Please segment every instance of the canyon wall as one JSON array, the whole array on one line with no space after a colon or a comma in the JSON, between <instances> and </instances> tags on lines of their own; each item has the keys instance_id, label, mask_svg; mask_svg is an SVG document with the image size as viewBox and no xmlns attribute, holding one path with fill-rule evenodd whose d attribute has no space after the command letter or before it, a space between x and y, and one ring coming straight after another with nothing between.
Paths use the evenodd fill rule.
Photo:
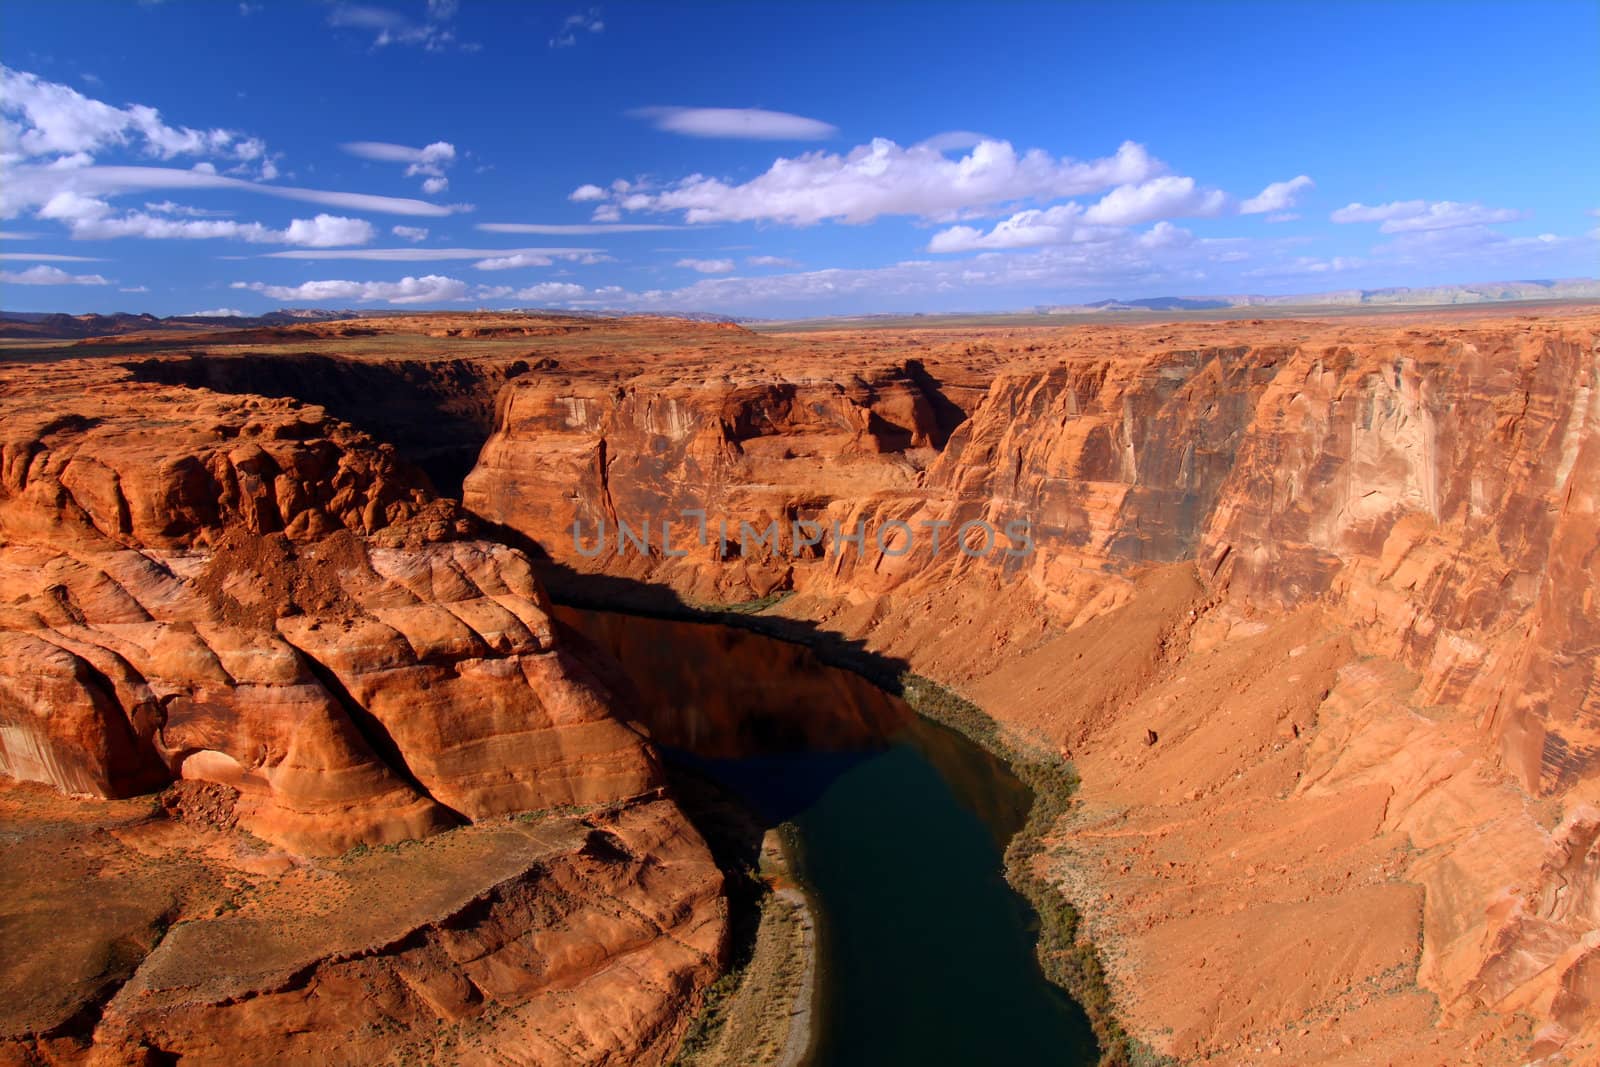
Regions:
<instances>
[{"instance_id":1,"label":"canyon wall","mask_svg":"<svg viewBox=\"0 0 1600 1067\"><path fill-rule=\"evenodd\" d=\"M687 383L667 368L521 377L506 387L495 432L464 487L467 508L540 544L574 589L589 575L669 586L691 604L786 598L766 610L862 639L874 651L962 689L1020 733L1069 752L1084 775L1083 796L1046 862L1109 952L1113 981L1142 1037L1184 1059L1235 1062L1273 1046L1312 1060L1411 1055L1434 1040L1467 1063L1594 1048L1600 916L1594 912L1600 709L1598 322L1579 316L1558 319L1225 324L1005 334L982 345L929 331L908 361L906 339L864 335L848 369L797 359ZM737 536L741 521L759 531L778 520L784 548ZM793 544L794 521L817 522L819 544ZM950 429L936 415L953 395L966 418ZM1025 518L1033 551L1005 526Z\"/></svg>"},{"instance_id":2,"label":"canyon wall","mask_svg":"<svg viewBox=\"0 0 1600 1067\"><path fill-rule=\"evenodd\" d=\"M337 1062L361 1063L407 1047L431 1057L444 1048L512 1051L526 1063L663 1061L727 951L720 871L663 787L659 763L580 652L563 643L527 556L478 534L478 524L392 449L303 402L134 381L123 368L102 361L7 367L0 403L0 754L14 882L6 901L8 1011L0 1052L56 1062L280 1062L348 1041ZM123 893L76 925L59 922L69 898L95 908L103 878L117 871L150 893ZM351 856L405 847L405 864L353 863ZM36 867L57 850L99 857L84 866ZM64 808L20 782L91 800ZM538 812L537 832L492 827Z\"/></svg>"}]
</instances>

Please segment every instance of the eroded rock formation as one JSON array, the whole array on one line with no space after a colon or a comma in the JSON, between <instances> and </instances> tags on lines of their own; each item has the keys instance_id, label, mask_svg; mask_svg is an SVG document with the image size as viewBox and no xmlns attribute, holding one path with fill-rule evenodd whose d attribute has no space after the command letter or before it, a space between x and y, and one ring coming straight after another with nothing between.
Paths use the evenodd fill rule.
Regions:
<instances>
[{"instance_id":1,"label":"eroded rock formation","mask_svg":"<svg viewBox=\"0 0 1600 1067\"><path fill-rule=\"evenodd\" d=\"M282 1062L352 1039L340 1062L368 1062L389 1052L515 1048L531 1062L657 1061L669 1055L692 1006L719 969L726 926L719 871L662 786L655 757L587 665L558 639L545 596L522 552L475 535L476 523L385 446L301 402L134 383L121 368L106 363L9 368L0 414L0 774L81 797L130 798L177 783L173 811L192 809L180 787L206 785L209 856L127 898L124 922L91 922L65 936L32 923L73 893L95 907L95 877L144 863L134 855L197 847L148 812L112 831L125 849L60 828L55 846L88 851L102 866L61 871L56 885L21 861L51 842L33 839L36 821L12 820L27 841L11 856L20 891L8 897L8 988L29 979L25 956L65 954L43 1005L23 999L0 1036L16 1054L122 1062L177 1056L203 1063ZM404 873L315 858L406 843ZM196 908L238 882L242 862L257 898L220 897L235 915ZM525 812L546 812L536 832L492 827ZM375 1000L343 994L355 988L382 988Z\"/></svg>"}]
</instances>

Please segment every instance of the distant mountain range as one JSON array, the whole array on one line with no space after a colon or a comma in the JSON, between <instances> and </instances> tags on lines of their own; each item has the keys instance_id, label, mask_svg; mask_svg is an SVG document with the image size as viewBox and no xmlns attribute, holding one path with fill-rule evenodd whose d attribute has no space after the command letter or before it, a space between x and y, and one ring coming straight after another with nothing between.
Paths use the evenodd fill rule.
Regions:
<instances>
[{"instance_id":1,"label":"distant mountain range","mask_svg":"<svg viewBox=\"0 0 1600 1067\"><path fill-rule=\"evenodd\" d=\"M1143 310L1168 311L1210 310L1245 307L1390 306L1429 306L1554 299L1600 299L1600 279L1570 279L1513 281L1414 288L1354 289L1282 296L1234 295L1199 298L1161 297L1126 300L1106 300L1080 305L1046 305L1035 308L1038 313L1064 315Z\"/></svg>"},{"instance_id":2,"label":"distant mountain range","mask_svg":"<svg viewBox=\"0 0 1600 1067\"><path fill-rule=\"evenodd\" d=\"M1189 312L1254 307L1264 308L1459 305L1538 300L1600 300L1600 278L1513 281L1415 288L1354 289L1280 296L1244 295L1110 299L1079 305L1042 305L1021 314L1074 315L1147 311ZM0 312L0 339L67 339L111 336L155 330L245 329L417 313L425 309L347 309L285 308L257 316L173 316L162 318L145 313L82 314L27 312ZM649 312L536 308L484 309L477 310L502 314L556 315L579 318L620 317L665 317L717 323L758 323L770 320L696 311ZM900 314L851 316L855 320L918 318L925 316Z\"/></svg>"}]
</instances>

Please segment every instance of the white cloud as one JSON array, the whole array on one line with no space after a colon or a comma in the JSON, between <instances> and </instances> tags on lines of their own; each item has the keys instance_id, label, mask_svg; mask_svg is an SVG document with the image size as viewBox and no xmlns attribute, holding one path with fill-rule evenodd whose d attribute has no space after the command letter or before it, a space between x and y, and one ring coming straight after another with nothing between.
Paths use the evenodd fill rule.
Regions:
<instances>
[{"instance_id":1,"label":"white cloud","mask_svg":"<svg viewBox=\"0 0 1600 1067\"><path fill-rule=\"evenodd\" d=\"M1247 199L1239 205L1239 213L1244 214L1262 214L1283 212L1295 206L1300 192L1313 187L1314 183L1309 176L1300 175L1287 181L1275 182L1268 185L1255 197Z\"/></svg>"},{"instance_id":2,"label":"white cloud","mask_svg":"<svg viewBox=\"0 0 1600 1067\"><path fill-rule=\"evenodd\" d=\"M57 254L19 253L0 253L0 261L58 262L103 262L102 257L93 257Z\"/></svg>"},{"instance_id":3,"label":"white cloud","mask_svg":"<svg viewBox=\"0 0 1600 1067\"><path fill-rule=\"evenodd\" d=\"M336 28L358 29L373 32L373 47L379 48L395 45L414 45L433 52L443 51L455 46L467 51L477 51L477 45L458 44L454 31L447 25L455 16L458 6L456 0L428 0L425 20L418 21L400 12L374 5L340 2L333 5L327 23Z\"/></svg>"},{"instance_id":4,"label":"white cloud","mask_svg":"<svg viewBox=\"0 0 1600 1067\"><path fill-rule=\"evenodd\" d=\"M606 28L598 7L591 7L584 11L568 15L563 21L557 35L549 40L549 48L563 48L575 46L581 33L599 34Z\"/></svg>"},{"instance_id":5,"label":"white cloud","mask_svg":"<svg viewBox=\"0 0 1600 1067\"><path fill-rule=\"evenodd\" d=\"M1463 203L1451 201L1426 202L1422 200L1410 200L1370 206L1355 202L1333 212L1330 218L1335 223L1353 223L1380 222L1379 232L1390 234L1412 232L1441 230L1521 220L1528 217L1528 212L1512 209L1489 208L1480 203Z\"/></svg>"},{"instance_id":6,"label":"white cloud","mask_svg":"<svg viewBox=\"0 0 1600 1067\"><path fill-rule=\"evenodd\" d=\"M391 231L395 237L414 242L419 242L425 240L429 234L428 228L402 225L395 225Z\"/></svg>"},{"instance_id":7,"label":"white cloud","mask_svg":"<svg viewBox=\"0 0 1600 1067\"><path fill-rule=\"evenodd\" d=\"M441 205L413 199L309 189L254 182L201 170L134 166L93 166L59 170L38 166L19 166L9 169L6 182L0 186L0 217L14 217L27 208L40 206L64 192L86 197L110 197L133 192L159 190L224 190L245 192L348 210L415 216L444 217L470 208L460 205Z\"/></svg>"},{"instance_id":8,"label":"white cloud","mask_svg":"<svg viewBox=\"0 0 1600 1067\"><path fill-rule=\"evenodd\" d=\"M97 286L111 284L109 280L99 274L79 275L72 275L58 268L44 265L39 265L20 272L0 271L0 282L21 285L93 285Z\"/></svg>"},{"instance_id":9,"label":"white cloud","mask_svg":"<svg viewBox=\"0 0 1600 1067\"><path fill-rule=\"evenodd\" d=\"M683 258L676 262L676 266L694 270L701 273L711 274L728 273L735 269L734 261L730 259Z\"/></svg>"},{"instance_id":10,"label":"white cloud","mask_svg":"<svg viewBox=\"0 0 1600 1067\"><path fill-rule=\"evenodd\" d=\"M235 317L249 317L247 313L241 310L224 307L198 311L190 313L188 317L203 317L212 318Z\"/></svg>"},{"instance_id":11,"label":"white cloud","mask_svg":"<svg viewBox=\"0 0 1600 1067\"><path fill-rule=\"evenodd\" d=\"M1285 263L1267 266L1242 272L1242 278L1269 278L1314 276L1347 271L1366 266L1366 261L1360 258L1338 256L1326 258L1302 256Z\"/></svg>"},{"instance_id":12,"label":"white cloud","mask_svg":"<svg viewBox=\"0 0 1600 1067\"><path fill-rule=\"evenodd\" d=\"M506 294L511 298L524 301L549 302L578 299L587 295L588 291L584 286L571 283L550 282L535 285Z\"/></svg>"},{"instance_id":13,"label":"white cloud","mask_svg":"<svg viewBox=\"0 0 1600 1067\"><path fill-rule=\"evenodd\" d=\"M320 248L369 242L375 234L374 228L365 220L322 214L310 219L294 219L285 230L276 230L257 222L240 222L230 219L182 219L140 212L116 215L105 201L64 191L38 209L38 217L66 223L74 239L113 239L129 237L151 239L231 239L257 243L278 243Z\"/></svg>"},{"instance_id":14,"label":"white cloud","mask_svg":"<svg viewBox=\"0 0 1600 1067\"><path fill-rule=\"evenodd\" d=\"M1113 190L1084 212L1084 220L1089 223L1121 226L1136 225L1163 218L1184 217L1213 217L1223 213L1229 206L1228 198L1221 190L1200 188L1192 177L1163 176L1136 184L1124 184Z\"/></svg>"},{"instance_id":15,"label":"white cloud","mask_svg":"<svg viewBox=\"0 0 1600 1067\"><path fill-rule=\"evenodd\" d=\"M470 286L459 280L439 275L427 275L419 278L408 276L396 282L362 282L342 280L309 281L297 286L274 285L258 282L233 282L231 288L253 291L278 300L317 303L336 301L352 301L358 303L386 302L392 304L412 304L453 301L466 297Z\"/></svg>"},{"instance_id":16,"label":"white cloud","mask_svg":"<svg viewBox=\"0 0 1600 1067\"><path fill-rule=\"evenodd\" d=\"M655 232L685 229L687 227L671 224L620 224L604 223L570 224L493 223L476 224L476 229L486 232L524 234L561 235L585 235L615 233Z\"/></svg>"},{"instance_id":17,"label":"white cloud","mask_svg":"<svg viewBox=\"0 0 1600 1067\"><path fill-rule=\"evenodd\" d=\"M594 218L615 217L623 211L683 212L687 223L770 220L804 226L830 219L861 224L888 214L943 218L1013 200L1073 196L1121 184L1141 182L1165 169L1138 144L1125 142L1113 156L1085 162L1056 158L1038 148L1020 154L1006 141L983 141L955 160L925 145L905 148L881 138L841 155L818 151L776 161L764 174L738 185L696 174L656 191L618 182Z\"/></svg>"},{"instance_id":18,"label":"white cloud","mask_svg":"<svg viewBox=\"0 0 1600 1067\"><path fill-rule=\"evenodd\" d=\"M660 106L636 109L628 113L633 117L648 119L659 130L700 138L761 140L826 140L838 135L838 128L826 122L789 113L753 108L702 108Z\"/></svg>"},{"instance_id":19,"label":"white cloud","mask_svg":"<svg viewBox=\"0 0 1600 1067\"><path fill-rule=\"evenodd\" d=\"M767 267L797 268L801 265L798 261L784 257L768 255L746 256L746 263L752 266Z\"/></svg>"},{"instance_id":20,"label":"white cloud","mask_svg":"<svg viewBox=\"0 0 1600 1067\"><path fill-rule=\"evenodd\" d=\"M119 288L119 291L125 293L146 293L150 291L148 287L143 285Z\"/></svg>"},{"instance_id":21,"label":"white cloud","mask_svg":"<svg viewBox=\"0 0 1600 1067\"><path fill-rule=\"evenodd\" d=\"M1035 209L1019 212L998 223L988 232L965 225L952 227L935 234L928 244L928 252L944 253L1005 249L1069 243L1077 235L1088 230L1083 224L1083 208L1075 201L1045 209Z\"/></svg>"},{"instance_id":22,"label":"white cloud","mask_svg":"<svg viewBox=\"0 0 1600 1067\"><path fill-rule=\"evenodd\" d=\"M434 142L420 148L385 142L360 141L346 143L340 146L348 154L374 161L406 164L404 177L424 177L423 190L427 195L436 195L447 190L449 183L444 171L456 160L456 149L452 143L441 141Z\"/></svg>"},{"instance_id":23,"label":"white cloud","mask_svg":"<svg viewBox=\"0 0 1600 1067\"><path fill-rule=\"evenodd\" d=\"M93 154L110 148L137 146L147 155L167 160L181 155L208 156L244 164L264 159L266 152L263 142L220 127L204 130L166 125L156 108L135 104L121 108L87 97L71 87L41 79L36 75L0 65L0 164L12 164L28 158L57 157L79 166L89 161Z\"/></svg>"},{"instance_id":24,"label":"white cloud","mask_svg":"<svg viewBox=\"0 0 1600 1067\"><path fill-rule=\"evenodd\" d=\"M230 211L206 209L178 204L170 200L156 202L146 202L145 207L147 211L163 214L175 215L198 218L209 218L230 217L234 213Z\"/></svg>"},{"instance_id":25,"label":"white cloud","mask_svg":"<svg viewBox=\"0 0 1600 1067\"><path fill-rule=\"evenodd\" d=\"M569 195L569 199L575 202L600 201L606 198L606 191L597 185L585 184L579 187Z\"/></svg>"},{"instance_id":26,"label":"white cloud","mask_svg":"<svg viewBox=\"0 0 1600 1067\"><path fill-rule=\"evenodd\" d=\"M519 253L512 255L484 259L474 264L476 269L486 271L502 270L538 266L549 266L555 261L547 256Z\"/></svg>"},{"instance_id":27,"label":"white cloud","mask_svg":"<svg viewBox=\"0 0 1600 1067\"><path fill-rule=\"evenodd\" d=\"M1141 247L1149 249L1177 248L1187 246L1193 242L1194 237L1191 231L1166 221L1159 221L1149 230L1138 236L1137 241Z\"/></svg>"},{"instance_id":28,"label":"white cloud","mask_svg":"<svg viewBox=\"0 0 1600 1067\"><path fill-rule=\"evenodd\" d=\"M375 235L374 227L364 220L318 213L313 219L294 219L285 232L286 243L317 248L346 245L364 244L372 240Z\"/></svg>"},{"instance_id":29,"label":"white cloud","mask_svg":"<svg viewBox=\"0 0 1600 1067\"><path fill-rule=\"evenodd\" d=\"M324 260L334 259L389 262L419 262L482 259L520 255L576 260L602 251L595 248L547 247L495 249L483 248L431 248L401 247L368 249L341 249L324 252L300 251L285 251L266 254L263 258Z\"/></svg>"}]
</instances>

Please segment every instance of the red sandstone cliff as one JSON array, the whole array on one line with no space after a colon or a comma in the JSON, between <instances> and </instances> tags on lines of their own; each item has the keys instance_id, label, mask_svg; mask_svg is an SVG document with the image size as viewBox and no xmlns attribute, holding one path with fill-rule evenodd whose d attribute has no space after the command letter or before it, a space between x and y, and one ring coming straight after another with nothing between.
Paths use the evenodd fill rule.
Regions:
<instances>
[{"instance_id":1,"label":"red sandstone cliff","mask_svg":"<svg viewBox=\"0 0 1600 1067\"><path fill-rule=\"evenodd\" d=\"M513 1048L530 1063L658 1061L670 1055L699 993L718 973L726 924L720 874L678 809L661 795L656 759L587 667L557 638L544 593L520 551L474 536L474 523L389 448L302 403L135 383L106 363L9 368L0 406L0 774L83 797L130 798L176 782L172 811L200 803L202 830L183 833L148 802L102 828L104 802L71 810L12 785L19 837L6 904L8 999L0 1051L67 1061L140 1062L148 1055L215 1063L275 1062L317 1053L354 1064L408 1049L427 1058ZM406 843L405 863L314 858ZM94 857L87 867L37 868L54 847ZM536 830L491 828L518 812L546 812ZM94 883L120 874L126 884L106 903Z\"/></svg>"},{"instance_id":2,"label":"red sandstone cliff","mask_svg":"<svg viewBox=\"0 0 1600 1067\"><path fill-rule=\"evenodd\" d=\"M891 349L861 359L845 374L794 362L685 385L665 367L519 379L506 390L496 431L465 487L467 507L536 540L568 568L668 583L692 600L739 600L792 588L780 611L850 634L970 693L1006 723L1069 749L1084 776L1083 804L1062 827L1054 873L1091 918L1136 1031L1181 1058L1238 1062L1273 1044L1309 1061L1418 1056L1435 1041L1456 1063L1595 1047L1597 754L1600 723L1597 479L1600 469L1599 322L1583 318L1389 325L1293 323L1079 330L998 340L986 352L988 389L937 451L936 390L971 390L974 345L931 335L913 377ZM673 518L676 549L690 507L736 522L811 519L843 529L1029 518L1037 552L1019 557L1004 538L979 559L919 540L904 554L826 542L795 557L711 539L672 559L660 549L659 520ZM587 559L599 519L656 524L652 552L627 545Z\"/></svg>"}]
</instances>

